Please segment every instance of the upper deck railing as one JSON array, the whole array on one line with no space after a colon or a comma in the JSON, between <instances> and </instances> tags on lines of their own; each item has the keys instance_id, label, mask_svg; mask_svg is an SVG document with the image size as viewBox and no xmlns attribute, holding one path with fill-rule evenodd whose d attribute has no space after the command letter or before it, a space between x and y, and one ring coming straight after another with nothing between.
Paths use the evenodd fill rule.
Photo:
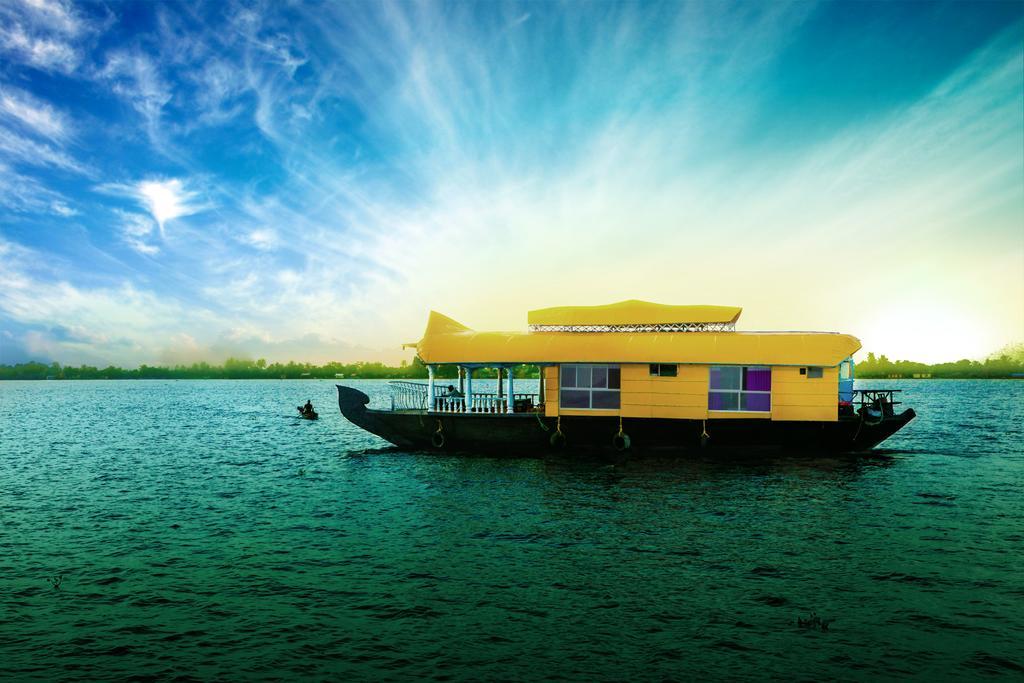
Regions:
<instances>
[{"instance_id":1,"label":"upper deck railing","mask_svg":"<svg viewBox=\"0 0 1024 683\"><path fill-rule=\"evenodd\" d=\"M711 322L695 323L680 322L678 323L655 323L602 324L558 325L541 325L535 324L529 325L529 332L580 332L597 333L610 332L634 333L681 332L735 332L735 322Z\"/></svg>"},{"instance_id":2,"label":"upper deck railing","mask_svg":"<svg viewBox=\"0 0 1024 683\"><path fill-rule=\"evenodd\" d=\"M468 401L466 396L459 394L450 394L436 385L433 406L430 407L429 412L453 413L508 414L507 396L484 392L472 392ZM391 410L428 410L429 396L429 384L406 381L392 381L388 383L391 391ZM515 392L513 396L513 413L530 412L539 406L539 394Z\"/></svg>"}]
</instances>

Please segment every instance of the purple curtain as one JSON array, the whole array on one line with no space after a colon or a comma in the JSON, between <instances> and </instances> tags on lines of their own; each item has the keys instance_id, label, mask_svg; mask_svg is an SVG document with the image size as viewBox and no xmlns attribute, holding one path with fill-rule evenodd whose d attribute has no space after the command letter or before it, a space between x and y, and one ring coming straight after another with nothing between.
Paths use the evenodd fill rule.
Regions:
<instances>
[{"instance_id":1,"label":"purple curtain","mask_svg":"<svg viewBox=\"0 0 1024 683\"><path fill-rule=\"evenodd\" d=\"M770 394L743 394L742 401L743 405L741 409L745 411L770 412Z\"/></svg>"},{"instance_id":2,"label":"purple curtain","mask_svg":"<svg viewBox=\"0 0 1024 683\"><path fill-rule=\"evenodd\" d=\"M743 389L749 391L771 391L771 370L768 368L744 368L744 378Z\"/></svg>"}]
</instances>

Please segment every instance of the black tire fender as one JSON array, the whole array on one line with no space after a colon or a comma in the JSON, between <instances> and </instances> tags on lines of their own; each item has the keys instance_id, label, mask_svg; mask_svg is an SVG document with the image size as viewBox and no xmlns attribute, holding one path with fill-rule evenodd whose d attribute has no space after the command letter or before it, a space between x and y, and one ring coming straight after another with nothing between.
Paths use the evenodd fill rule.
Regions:
<instances>
[{"instance_id":1,"label":"black tire fender","mask_svg":"<svg viewBox=\"0 0 1024 683\"><path fill-rule=\"evenodd\" d=\"M623 432L619 432L613 436L612 444L616 451L623 452L630 449L631 445L631 441L629 436Z\"/></svg>"}]
</instances>

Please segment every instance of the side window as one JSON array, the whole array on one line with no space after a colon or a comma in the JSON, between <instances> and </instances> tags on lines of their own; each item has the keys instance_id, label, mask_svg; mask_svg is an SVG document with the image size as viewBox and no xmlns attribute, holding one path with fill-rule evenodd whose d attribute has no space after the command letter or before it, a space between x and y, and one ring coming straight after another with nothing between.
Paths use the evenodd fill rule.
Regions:
<instances>
[{"instance_id":1,"label":"side window","mask_svg":"<svg viewBox=\"0 0 1024 683\"><path fill-rule=\"evenodd\" d=\"M678 366L674 364L650 364L649 371L650 376L672 377L676 377L678 373Z\"/></svg>"},{"instance_id":2,"label":"side window","mask_svg":"<svg viewBox=\"0 0 1024 683\"><path fill-rule=\"evenodd\" d=\"M839 376L840 380L848 380L852 379L852 361L848 360L844 360L840 365L839 372Z\"/></svg>"},{"instance_id":3,"label":"side window","mask_svg":"<svg viewBox=\"0 0 1024 683\"><path fill-rule=\"evenodd\" d=\"M708 409L714 411L736 411L771 412L771 369L767 367L710 366Z\"/></svg>"},{"instance_id":4,"label":"side window","mask_svg":"<svg viewBox=\"0 0 1024 683\"><path fill-rule=\"evenodd\" d=\"M822 378L823 376L823 367L807 367L807 379Z\"/></svg>"},{"instance_id":5,"label":"side window","mask_svg":"<svg viewBox=\"0 0 1024 683\"><path fill-rule=\"evenodd\" d=\"M619 366L605 365L560 365L560 407L565 408L590 409L616 409L620 407L621 372Z\"/></svg>"}]
</instances>

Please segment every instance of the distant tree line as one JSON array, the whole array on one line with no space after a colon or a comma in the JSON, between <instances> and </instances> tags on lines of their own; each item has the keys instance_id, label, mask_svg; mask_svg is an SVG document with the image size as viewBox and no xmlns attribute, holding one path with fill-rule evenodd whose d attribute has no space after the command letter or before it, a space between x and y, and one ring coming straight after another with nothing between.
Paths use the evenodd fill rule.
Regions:
<instances>
[{"instance_id":1,"label":"distant tree line","mask_svg":"<svg viewBox=\"0 0 1024 683\"><path fill-rule=\"evenodd\" d=\"M855 370L856 377L864 379L892 378L990 379L1020 377L1024 379L1024 344L1004 351L983 361L965 359L956 361L932 365L904 360L891 361L884 355L876 357L874 353L868 353L867 358L856 363Z\"/></svg>"},{"instance_id":2,"label":"distant tree line","mask_svg":"<svg viewBox=\"0 0 1024 683\"><path fill-rule=\"evenodd\" d=\"M417 357L411 363L404 361L398 366L389 366L379 362L331 363L320 365L293 362L268 364L264 359L252 360L229 358L221 366L202 362L189 365L161 366L141 365L133 370L112 366L101 368L86 365L76 366L63 366L56 362L49 364L31 362L14 365L0 365L0 380L34 380L57 379L91 380L102 379L358 379L427 379L427 369ZM518 366L515 371L516 378L538 377L537 369L533 366ZM453 379L457 377L457 368L453 366L441 366L435 376L442 379ZM496 370L483 368L474 372L474 378L496 378Z\"/></svg>"},{"instance_id":3,"label":"distant tree line","mask_svg":"<svg viewBox=\"0 0 1024 683\"><path fill-rule=\"evenodd\" d=\"M427 369L417 357L411 362L404 361L398 366L389 366L379 362L331 363L320 365L305 363L268 363L263 359L253 360L229 358L221 366L202 362L190 365L158 366L141 365L133 370L110 366L101 369L91 366L63 366L56 362L49 364L34 362L12 365L0 365L0 380L91 379L408 379L426 379ZM856 377L864 379L887 378L1001 378L1024 377L1024 344L1009 347L984 361L966 359L933 365L903 360L891 361L884 355L867 354L867 358L856 363ZM520 365L515 370L516 378L534 378L539 375L536 366ZM436 375L440 380L457 378L457 368L452 365L440 366ZM497 371L488 367L473 371L476 378L496 378Z\"/></svg>"}]
</instances>

